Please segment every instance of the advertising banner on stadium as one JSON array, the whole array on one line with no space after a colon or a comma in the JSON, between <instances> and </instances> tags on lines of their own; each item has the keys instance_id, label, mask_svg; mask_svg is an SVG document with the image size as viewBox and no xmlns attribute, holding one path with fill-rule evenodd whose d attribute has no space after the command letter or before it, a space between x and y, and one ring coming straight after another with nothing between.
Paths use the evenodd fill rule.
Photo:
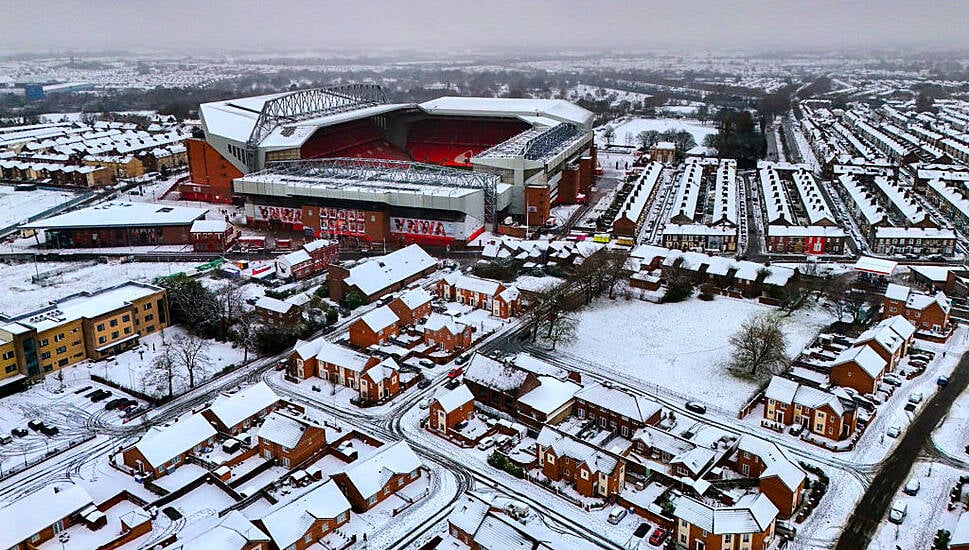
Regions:
<instances>
[{"instance_id":1,"label":"advertising banner on stadium","mask_svg":"<svg viewBox=\"0 0 969 550\"><path fill-rule=\"evenodd\" d=\"M457 222L449 222L437 220L391 217L390 222L390 227L391 233L395 234L418 237L447 238L453 239L460 238L464 224Z\"/></svg>"},{"instance_id":2,"label":"advertising banner on stadium","mask_svg":"<svg viewBox=\"0 0 969 550\"><path fill-rule=\"evenodd\" d=\"M302 210L299 208L293 208L273 206L254 205L254 220L263 222L274 221L290 224L302 224Z\"/></svg>"},{"instance_id":3,"label":"advertising banner on stadium","mask_svg":"<svg viewBox=\"0 0 969 550\"><path fill-rule=\"evenodd\" d=\"M361 236L366 234L366 212L361 210L346 209L338 208L325 208L320 208L320 233L323 235L346 235Z\"/></svg>"}]
</instances>

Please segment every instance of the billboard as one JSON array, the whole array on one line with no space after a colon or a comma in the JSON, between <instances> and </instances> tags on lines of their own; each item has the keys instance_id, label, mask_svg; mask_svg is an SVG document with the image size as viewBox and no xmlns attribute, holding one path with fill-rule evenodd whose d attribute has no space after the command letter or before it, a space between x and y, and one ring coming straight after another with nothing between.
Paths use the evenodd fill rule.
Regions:
<instances>
[{"instance_id":1,"label":"billboard","mask_svg":"<svg viewBox=\"0 0 969 550\"><path fill-rule=\"evenodd\" d=\"M437 220L394 217L390 217L390 230L392 234L428 239L435 239L450 240L463 238L462 232L465 224L458 222L449 222Z\"/></svg>"},{"instance_id":2,"label":"billboard","mask_svg":"<svg viewBox=\"0 0 969 550\"><path fill-rule=\"evenodd\" d=\"M299 208L293 208L273 206L254 205L254 220L267 222L270 221L276 221L291 224L302 224L302 210Z\"/></svg>"},{"instance_id":3,"label":"billboard","mask_svg":"<svg viewBox=\"0 0 969 550\"><path fill-rule=\"evenodd\" d=\"M320 235L339 235L362 236L366 234L366 212L361 210L322 207L320 210Z\"/></svg>"}]
</instances>

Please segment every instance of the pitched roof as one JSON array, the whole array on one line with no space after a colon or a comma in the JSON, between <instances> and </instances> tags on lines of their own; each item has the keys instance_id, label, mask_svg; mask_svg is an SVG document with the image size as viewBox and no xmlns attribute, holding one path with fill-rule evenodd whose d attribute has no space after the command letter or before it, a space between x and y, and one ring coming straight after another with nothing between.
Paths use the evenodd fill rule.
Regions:
<instances>
[{"instance_id":1,"label":"pitched roof","mask_svg":"<svg viewBox=\"0 0 969 550\"><path fill-rule=\"evenodd\" d=\"M319 345L316 357L318 360L357 372L363 372L367 367L370 357L347 348L327 341L322 337L317 340L323 340Z\"/></svg>"},{"instance_id":2,"label":"pitched roof","mask_svg":"<svg viewBox=\"0 0 969 550\"><path fill-rule=\"evenodd\" d=\"M882 372L888 363L869 346L856 346L843 350L831 365L834 366L845 364L850 362L854 362L865 372L872 378L877 378Z\"/></svg>"},{"instance_id":3,"label":"pitched roof","mask_svg":"<svg viewBox=\"0 0 969 550\"><path fill-rule=\"evenodd\" d=\"M273 509L267 514L261 520L273 541L278 548L287 548L302 538L317 520L332 520L350 511L350 504L334 482L327 481L298 498L284 505Z\"/></svg>"},{"instance_id":4,"label":"pitched roof","mask_svg":"<svg viewBox=\"0 0 969 550\"><path fill-rule=\"evenodd\" d=\"M207 409L227 427L232 427L261 411L276 404L280 399L265 382L259 382L233 395L222 395Z\"/></svg>"},{"instance_id":5,"label":"pitched roof","mask_svg":"<svg viewBox=\"0 0 969 550\"><path fill-rule=\"evenodd\" d=\"M368 498L380 491L383 487L394 475L411 473L423 465L421 461L406 442L401 441L382 448L376 453L365 459L353 463L344 473L363 498Z\"/></svg>"},{"instance_id":6,"label":"pitched roof","mask_svg":"<svg viewBox=\"0 0 969 550\"><path fill-rule=\"evenodd\" d=\"M909 287L893 283L889 283L885 292L885 297L892 300L897 300L906 301L911 290Z\"/></svg>"},{"instance_id":7,"label":"pitched roof","mask_svg":"<svg viewBox=\"0 0 969 550\"><path fill-rule=\"evenodd\" d=\"M608 474L612 473L618 464L617 459L599 449L546 426L540 432L536 441L539 446L552 449L558 457L567 456L582 464L586 464L591 472L602 472Z\"/></svg>"},{"instance_id":8,"label":"pitched roof","mask_svg":"<svg viewBox=\"0 0 969 550\"><path fill-rule=\"evenodd\" d=\"M201 414L195 414L164 429L152 429L134 446L144 457L152 468L156 468L176 456L189 450L217 434L215 429Z\"/></svg>"},{"instance_id":9,"label":"pitched roof","mask_svg":"<svg viewBox=\"0 0 969 550\"><path fill-rule=\"evenodd\" d=\"M793 403L794 396L799 386L798 382L777 376L772 376L769 384L765 390L765 398L788 404Z\"/></svg>"},{"instance_id":10,"label":"pitched roof","mask_svg":"<svg viewBox=\"0 0 969 550\"><path fill-rule=\"evenodd\" d=\"M787 488L794 490L802 484L806 477L804 471L787 457L780 447L774 443L752 435L742 435L738 443L738 449L757 456L766 466L760 477L762 479L777 476Z\"/></svg>"},{"instance_id":11,"label":"pitched roof","mask_svg":"<svg viewBox=\"0 0 969 550\"><path fill-rule=\"evenodd\" d=\"M733 506L715 507L710 506L689 496L679 496L674 503L674 516L715 535L732 534L758 533L766 531L770 525L777 517L778 510L766 495L759 494L748 498L743 498Z\"/></svg>"},{"instance_id":12,"label":"pitched roof","mask_svg":"<svg viewBox=\"0 0 969 550\"><path fill-rule=\"evenodd\" d=\"M305 417L300 417L284 411L273 411L265 420L255 435L260 438L288 448L295 448L308 427L324 428L318 421Z\"/></svg>"},{"instance_id":13,"label":"pitched roof","mask_svg":"<svg viewBox=\"0 0 969 550\"><path fill-rule=\"evenodd\" d=\"M363 315L360 319L365 324L374 332L378 332L398 322L400 318L386 305L377 308Z\"/></svg>"},{"instance_id":14,"label":"pitched roof","mask_svg":"<svg viewBox=\"0 0 969 550\"><path fill-rule=\"evenodd\" d=\"M475 498L469 495L465 495L462 500L454 507L448 517L448 522L455 527L463 532L470 534L474 534L489 511L489 504L479 498Z\"/></svg>"},{"instance_id":15,"label":"pitched roof","mask_svg":"<svg viewBox=\"0 0 969 550\"><path fill-rule=\"evenodd\" d=\"M880 323L862 333L855 341L855 345L861 344L872 343L879 346L890 354L896 353L904 344L904 339L889 326Z\"/></svg>"},{"instance_id":16,"label":"pitched roof","mask_svg":"<svg viewBox=\"0 0 969 550\"><path fill-rule=\"evenodd\" d=\"M606 387L600 384L594 384L584 388L576 393L575 397L594 404L625 417L644 423L662 409L661 404L642 396L629 394L618 389Z\"/></svg>"},{"instance_id":17,"label":"pitched roof","mask_svg":"<svg viewBox=\"0 0 969 550\"><path fill-rule=\"evenodd\" d=\"M432 312L425 322L424 327L425 330L436 331L447 329L453 336L463 331L452 316L440 314L436 312Z\"/></svg>"},{"instance_id":18,"label":"pitched roof","mask_svg":"<svg viewBox=\"0 0 969 550\"><path fill-rule=\"evenodd\" d=\"M349 269L349 276L345 278L345 284L357 287L367 295L372 295L394 284L404 280L436 265L436 260L424 251L420 246L414 244L381 257L372 258Z\"/></svg>"},{"instance_id":19,"label":"pitched roof","mask_svg":"<svg viewBox=\"0 0 969 550\"><path fill-rule=\"evenodd\" d=\"M916 331L916 327L904 317L901 315L896 315L883 320L879 324L879 326L883 325L889 327L897 334L906 340L910 340L914 335Z\"/></svg>"},{"instance_id":20,"label":"pitched roof","mask_svg":"<svg viewBox=\"0 0 969 550\"><path fill-rule=\"evenodd\" d=\"M433 300L433 295L425 289L420 287L408 291L399 297L399 299L408 309L413 310Z\"/></svg>"},{"instance_id":21,"label":"pitched roof","mask_svg":"<svg viewBox=\"0 0 969 550\"><path fill-rule=\"evenodd\" d=\"M261 296L254 305L258 308L279 313L288 313L293 307L297 307L293 303L267 296Z\"/></svg>"},{"instance_id":22,"label":"pitched roof","mask_svg":"<svg viewBox=\"0 0 969 550\"><path fill-rule=\"evenodd\" d=\"M452 283L458 289L484 294L491 296L497 294L501 284L499 281L468 275L462 275L456 278Z\"/></svg>"},{"instance_id":23,"label":"pitched roof","mask_svg":"<svg viewBox=\"0 0 969 550\"><path fill-rule=\"evenodd\" d=\"M91 496L79 485L72 485L65 487L58 485L45 485L42 489L16 499L6 506L0 509L4 527L0 531L0 548L12 548L60 520L65 518L92 504Z\"/></svg>"},{"instance_id":24,"label":"pitched roof","mask_svg":"<svg viewBox=\"0 0 969 550\"><path fill-rule=\"evenodd\" d=\"M449 391L443 395L437 396L435 399L446 413L450 412L473 400L474 396L465 384L461 385Z\"/></svg>"},{"instance_id":25,"label":"pitched roof","mask_svg":"<svg viewBox=\"0 0 969 550\"><path fill-rule=\"evenodd\" d=\"M582 388L573 382L548 376L539 376L540 385L527 393L519 397L518 402L547 415L553 413L572 401L576 392Z\"/></svg>"},{"instance_id":26,"label":"pitched roof","mask_svg":"<svg viewBox=\"0 0 969 550\"><path fill-rule=\"evenodd\" d=\"M527 376L526 371L503 363L477 352L472 358L464 374L465 379L499 391L509 391L519 388L524 382Z\"/></svg>"},{"instance_id":27,"label":"pitched roof","mask_svg":"<svg viewBox=\"0 0 969 550\"><path fill-rule=\"evenodd\" d=\"M207 550L242 550L249 542L269 542L270 538L239 511L233 510L223 518L221 522L195 537L182 542L178 542L167 548L176 549L188 549L203 548Z\"/></svg>"}]
</instances>

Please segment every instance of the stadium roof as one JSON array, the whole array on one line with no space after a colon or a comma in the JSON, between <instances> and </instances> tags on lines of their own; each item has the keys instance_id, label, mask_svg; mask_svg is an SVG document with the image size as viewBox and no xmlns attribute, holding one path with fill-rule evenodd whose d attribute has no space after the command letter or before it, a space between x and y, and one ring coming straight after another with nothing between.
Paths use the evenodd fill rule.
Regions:
<instances>
[{"instance_id":1,"label":"stadium roof","mask_svg":"<svg viewBox=\"0 0 969 550\"><path fill-rule=\"evenodd\" d=\"M489 114L497 116L542 117L575 124L587 130L591 128L593 113L566 100L541 99L500 98L460 97L447 96L419 104L419 108L432 115L449 115L482 116Z\"/></svg>"}]
</instances>

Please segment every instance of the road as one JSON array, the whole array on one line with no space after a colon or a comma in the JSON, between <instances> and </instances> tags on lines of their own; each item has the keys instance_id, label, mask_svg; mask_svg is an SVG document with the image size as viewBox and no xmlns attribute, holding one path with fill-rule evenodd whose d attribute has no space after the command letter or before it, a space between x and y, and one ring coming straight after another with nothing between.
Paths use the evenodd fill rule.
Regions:
<instances>
[{"instance_id":1,"label":"road","mask_svg":"<svg viewBox=\"0 0 969 550\"><path fill-rule=\"evenodd\" d=\"M962 356L946 387L936 392L912 421L895 450L887 457L880 471L876 474L844 528L835 550L855 550L867 547L901 486L905 481L915 461L924 450L931 447L931 433L949 410L953 402L969 385L969 353Z\"/></svg>"}]
</instances>

